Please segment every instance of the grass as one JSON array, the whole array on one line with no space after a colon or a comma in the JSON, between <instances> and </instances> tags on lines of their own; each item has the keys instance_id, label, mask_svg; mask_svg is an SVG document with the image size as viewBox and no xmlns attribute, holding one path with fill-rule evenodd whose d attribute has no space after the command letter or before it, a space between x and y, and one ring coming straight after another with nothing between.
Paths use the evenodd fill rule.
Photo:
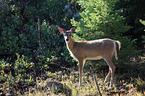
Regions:
<instances>
[{"instance_id":1,"label":"grass","mask_svg":"<svg viewBox=\"0 0 145 96\"><path fill-rule=\"evenodd\" d=\"M37 71L42 74L36 76L35 73L35 68L33 63L24 61L26 60L21 59L20 57L20 61L15 62L15 64L19 65L24 65L19 67L15 66L14 71L15 69L15 75L17 76L13 76L12 71L9 71L10 64L3 60L0 63L2 66L0 67L1 71L0 78L0 95L7 95L30 96L82 96L99 96L99 92L96 87L95 84L92 72L90 70L90 66L93 66L93 72L94 72L97 79L98 84L101 91L102 96L144 96L145 94L145 76L144 78L145 73L144 68L145 70L145 62L132 62L124 64L124 63L116 65L116 70L114 80L114 84L112 89L108 89L109 83L110 82L108 82L104 84L104 79L107 74L108 70L108 66L104 63L101 61L92 63L93 62L87 62L87 63L84 68L82 85L79 88L79 80L78 67L72 68L66 68L65 67L66 71L64 71L64 68L59 71L57 71L53 73L49 71L44 68L44 71ZM29 65L29 63L31 64L31 68L26 66ZM54 67L53 68L49 67L49 69L53 69ZM30 71L25 71L28 70Z\"/></svg>"},{"instance_id":2,"label":"grass","mask_svg":"<svg viewBox=\"0 0 145 96\"><path fill-rule=\"evenodd\" d=\"M76 71L74 71L69 74L70 75L64 75L60 74L58 74L53 77L59 78L59 75L63 76L62 77L62 80L59 81L54 79L53 81L55 82L59 82L64 85L63 86L63 87L65 90L60 90L56 92L55 90L50 90L50 85L47 83L51 81L49 79L45 80L39 79L41 80L37 81L37 86L36 86L38 89L33 92L33 93L30 92L27 94L24 95L31 96L31 95L36 96L41 96L39 95L48 96L46 95L53 96L86 96L99 96L99 93L97 89L96 88L92 73L87 72L89 73L84 73L83 78L83 82L81 86L79 88L78 83L78 72ZM126 82L122 80L123 81L118 82L116 81L113 89L108 89L109 82L105 84L103 82L104 79L102 78L97 78L97 81L98 81L102 96L144 96L145 92L145 91L138 91L137 88L138 88L135 84L135 86L131 83ZM137 79L137 82L138 86L144 86L144 81L140 79ZM69 91L67 91L66 92L67 88ZM55 87L58 85L54 86ZM95 76L97 77L97 75ZM39 88L38 87L39 85ZM31 91L31 88L30 89ZM68 94L69 93L71 94Z\"/></svg>"}]
</instances>

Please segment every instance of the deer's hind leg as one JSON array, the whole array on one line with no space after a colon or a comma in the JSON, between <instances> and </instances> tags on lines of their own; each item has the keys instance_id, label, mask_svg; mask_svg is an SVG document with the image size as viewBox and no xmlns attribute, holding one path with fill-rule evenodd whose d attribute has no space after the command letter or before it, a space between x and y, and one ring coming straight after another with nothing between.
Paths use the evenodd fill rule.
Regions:
<instances>
[{"instance_id":1,"label":"deer's hind leg","mask_svg":"<svg viewBox=\"0 0 145 96\"><path fill-rule=\"evenodd\" d=\"M116 67L115 66L110 59L105 59L105 60L107 63L109 67L109 72L106 77L105 80L106 83L107 79L108 81L111 73L110 86L111 88L113 84L113 80Z\"/></svg>"},{"instance_id":2,"label":"deer's hind leg","mask_svg":"<svg viewBox=\"0 0 145 96\"><path fill-rule=\"evenodd\" d=\"M109 71L106 77L105 78L104 83L106 83L106 81L109 81L109 78L111 74L111 71L109 67Z\"/></svg>"}]
</instances>

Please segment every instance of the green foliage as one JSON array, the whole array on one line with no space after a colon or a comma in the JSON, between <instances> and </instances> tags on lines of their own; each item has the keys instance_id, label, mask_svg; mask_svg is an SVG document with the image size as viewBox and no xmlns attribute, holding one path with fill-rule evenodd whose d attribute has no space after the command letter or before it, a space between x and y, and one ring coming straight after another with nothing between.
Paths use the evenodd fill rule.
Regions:
<instances>
[{"instance_id":1,"label":"green foliage","mask_svg":"<svg viewBox=\"0 0 145 96\"><path fill-rule=\"evenodd\" d=\"M17 59L14 64L14 65L11 64L6 61L2 60L0 62L0 81L2 86L0 90L1 90L2 94L13 95L18 95L19 93L24 94L24 92L28 90L27 87L29 86L33 86L35 85L34 80L34 76L33 78L34 74L33 72L34 70L34 63L31 62L26 60L26 57L23 56L19 57L21 56L17 54Z\"/></svg>"},{"instance_id":2,"label":"green foliage","mask_svg":"<svg viewBox=\"0 0 145 96\"><path fill-rule=\"evenodd\" d=\"M82 1L80 0L79 3L83 5L80 5L84 7L84 9L80 14L81 18L82 17L79 22L72 20L72 24L76 26L77 26L78 31L83 34L83 38L84 37L87 39L96 39L96 37L98 38L107 37L113 35L119 35L128 30L130 27L126 25L124 25L123 20L124 20L123 16L120 16L119 13L121 11L113 11L113 7L115 3L115 1L112 1L112 2L100 0L96 1L92 0L93 1ZM87 32L87 37L86 35Z\"/></svg>"},{"instance_id":3,"label":"green foliage","mask_svg":"<svg viewBox=\"0 0 145 96\"><path fill-rule=\"evenodd\" d=\"M145 25L145 21L144 21L140 19L139 21L144 25Z\"/></svg>"},{"instance_id":4,"label":"green foliage","mask_svg":"<svg viewBox=\"0 0 145 96\"><path fill-rule=\"evenodd\" d=\"M26 34L28 34L27 32L23 33L24 32L18 32L11 28L7 28L3 29L3 31L1 33L1 38L2 36L1 41L2 43L1 44L2 46L0 48L4 51L2 52L6 52L10 54L18 53L28 55L28 54L30 55L32 51L30 50L36 48L37 48L38 44L38 40L37 42L38 37L36 31L32 26L30 32L29 30L29 35ZM27 27L24 28L27 29Z\"/></svg>"},{"instance_id":5,"label":"green foliage","mask_svg":"<svg viewBox=\"0 0 145 96\"><path fill-rule=\"evenodd\" d=\"M141 87L145 87L145 81L141 80L140 76L137 80L136 78L136 81L137 85Z\"/></svg>"},{"instance_id":6,"label":"green foliage","mask_svg":"<svg viewBox=\"0 0 145 96\"><path fill-rule=\"evenodd\" d=\"M71 20L73 25L77 27L77 32L83 35L81 36L87 40L97 39L102 38L109 38L113 39L118 40L121 42L121 47L122 45L121 51L119 52L121 59L122 60L127 59L129 60L128 56L129 57L131 57L136 55L138 51L136 50L136 46L134 46L135 44L135 40L131 40L129 37L122 35L127 31L131 28L131 27L124 23L125 18L124 17L120 15L121 11L122 10L113 10L116 3L116 1L104 0L84 0L86 1L79 0L78 2L83 8L82 12L80 12L80 16L81 18L79 21L75 21L74 19ZM128 52L125 51L128 50Z\"/></svg>"},{"instance_id":7,"label":"green foliage","mask_svg":"<svg viewBox=\"0 0 145 96\"><path fill-rule=\"evenodd\" d=\"M137 89L140 91L142 91L143 94L145 87L145 81L143 81L139 76L136 80Z\"/></svg>"},{"instance_id":8,"label":"green foliage","mask_svg":"<svg viewBox=\"0 0 145 96\"><path fill-rule=\"evenodd\" d=\"M53 60L57 63L59 63L57 61L61 60L61 62L64 66L70 57L67 50L66 49L62 36L59 35L56 25L64 26L66 27L71 26L70 22L70 18L75 17L73 18L77 18L77 11L79 10L78 5L77 5L75 0L74 1L70 0L47 0L39 1L41 0L29 1L25 0L13 1L5 1L5 0L0 2L0 8L3 10L0 10L1 15L0 17L0 21L2 24L2 26L0 26L0 44L1 42L0 51L0 55L7 56L5 57L10 56L8 57L13 58L16 53L23 55L28 56L31 60L35 58L38 62L38 67L40 63L49 63L46 61L48 57L49 58L51 59L51 57L57 58L57 59ZM37 27L37 19L40 18L41 24L41 35L43 49L39 50L39 39ZM53 62L52 60L48 62ZM69 63L71 62L73 61L69 61Z\"/></svg>"},{"instance_id":9,"label":"green foliage","mask_svg":"<svg viewBox=\"0 0 145 96\"><path fill-rule=\"evenodd\" d=\"M0 63L0 68L1 72L4 72L4 69L7 69L8 70L10 66L11 65L3 60L1 60Z\"/></svg>"},{"instance_id":10,"label":"green foliage","mask_svg":"<svg viewBox=\"0 0 145 96\"><path fill-rule=\"evenodd\" d=\"M145 35L145 31L144 33L145 26L140 23L140 19L145 20L145 9L144 4L145 6L145 1L143 0L132 0L134 1L130 0L117 0L117 2L115 6L115 9L118 10L122 10L121 13L125 18L125 22L130 26L132 26L132 28L131 28L127 31L124 33L124 35L129 36L132 38L130 39L135 39L137 40L137 44L136 44L138 48L143 49L144 49L144 44L142 44L142 35Z\"/></svg>"},{"instance_id":11,"label":"green foliage","mask_svg":"<svg viewBox=\"0 0 145 96\"><path fill-rule=\"evenodd\" d=\"M34 67L34 63L30 62L30 63L27 62L25 57L24 56L23 54L20 58L20 55L17 54L17 60L15 62L14 66L15 70L16 70L16 73L19 73L17 75L20 73L28 73L30 70L31 72ZM19 69L20 70L17 70L15 69Z\"/></svg>"},{"instance_id":12,"label":"green foliage","mask_svg":"<svg viewBox=\"0 0 145 96\"><path fill-rule=\"evenodd\" d=\"M145 47L144 43L145 45L145 35L143 35L142 38L142 42L144 46ZM144 21L140 19L140 22L145 26L145 21ZM145 52L145 50L142 51ZM145 32L145 27L144 29Z\"/></svg>"}]
</instances>

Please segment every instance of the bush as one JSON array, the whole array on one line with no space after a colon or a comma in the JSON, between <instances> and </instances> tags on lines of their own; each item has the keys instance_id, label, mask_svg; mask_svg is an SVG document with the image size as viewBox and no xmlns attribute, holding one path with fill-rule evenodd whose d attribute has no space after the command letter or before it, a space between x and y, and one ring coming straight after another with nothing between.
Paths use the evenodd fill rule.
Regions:
<instances>
[{"instance_id":1,"label":"bush","mask_svg":"<svg viewBox=\"0 0 145 96\"><path fill-rule=\"evenodd\" d=\"M15 61L13 70L10 69L13 67L10 63L6 62L8 61L1 60L0 63L0 85L2 85L0 91L3 93L1 94L14 95L18 95L19 93L23 94L26 91L28 91L28 86L34 86L35 84L34 79L35 81L34 68L34 63L31 62L26 60L26 57L22 56L21 58L20 55L17 54L17 60ZM14 74L16 75L13 75Z\"/></svg>"}]
</instances>

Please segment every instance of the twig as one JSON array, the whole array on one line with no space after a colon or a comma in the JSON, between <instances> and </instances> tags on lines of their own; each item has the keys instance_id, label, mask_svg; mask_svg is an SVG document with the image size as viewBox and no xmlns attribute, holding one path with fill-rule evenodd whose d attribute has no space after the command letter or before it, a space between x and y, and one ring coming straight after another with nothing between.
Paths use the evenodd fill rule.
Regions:
<instances>
[{"instance_id":1,"label":"twig","mask_svg":"<svg viewBox=\"0 0 145 96\"><path fill-rule=\"evenodd\" d=\"M38 29L39 41L39 48L41 49L42 48L41 39L41 30L40 23L40 19L38 17Z\"/></svg>"},{"instance_id":2,"label":"twig","mask_svg":"<svg viewBox=\"0 0 145 96\"><path fill-rule=\"evenodd\" d=\"M41 32L40 19L38 17L38 30L39 42L39 47L36 51L34 55L32 55L32 61L34 62L35 66L35 71L34 69L35 75L36 77L37 72L36 74L36 61L35 57L40 53L42 49L41 38ZM37 78L35 78L35 79L36 79Z\"/></svg>"},{"instance_id":3,"label":"twig","mask_svg":"<svg viewBox=\"0 0 145 96\"><path fill-rule=\"evenodd\" d=\"M100 89L98 84L94 73L93 72L92 68L90 66L90 69L93 75L96 87L96 88L99 92L100 96L102 96Z\"/></svg>"}]
</instances>

